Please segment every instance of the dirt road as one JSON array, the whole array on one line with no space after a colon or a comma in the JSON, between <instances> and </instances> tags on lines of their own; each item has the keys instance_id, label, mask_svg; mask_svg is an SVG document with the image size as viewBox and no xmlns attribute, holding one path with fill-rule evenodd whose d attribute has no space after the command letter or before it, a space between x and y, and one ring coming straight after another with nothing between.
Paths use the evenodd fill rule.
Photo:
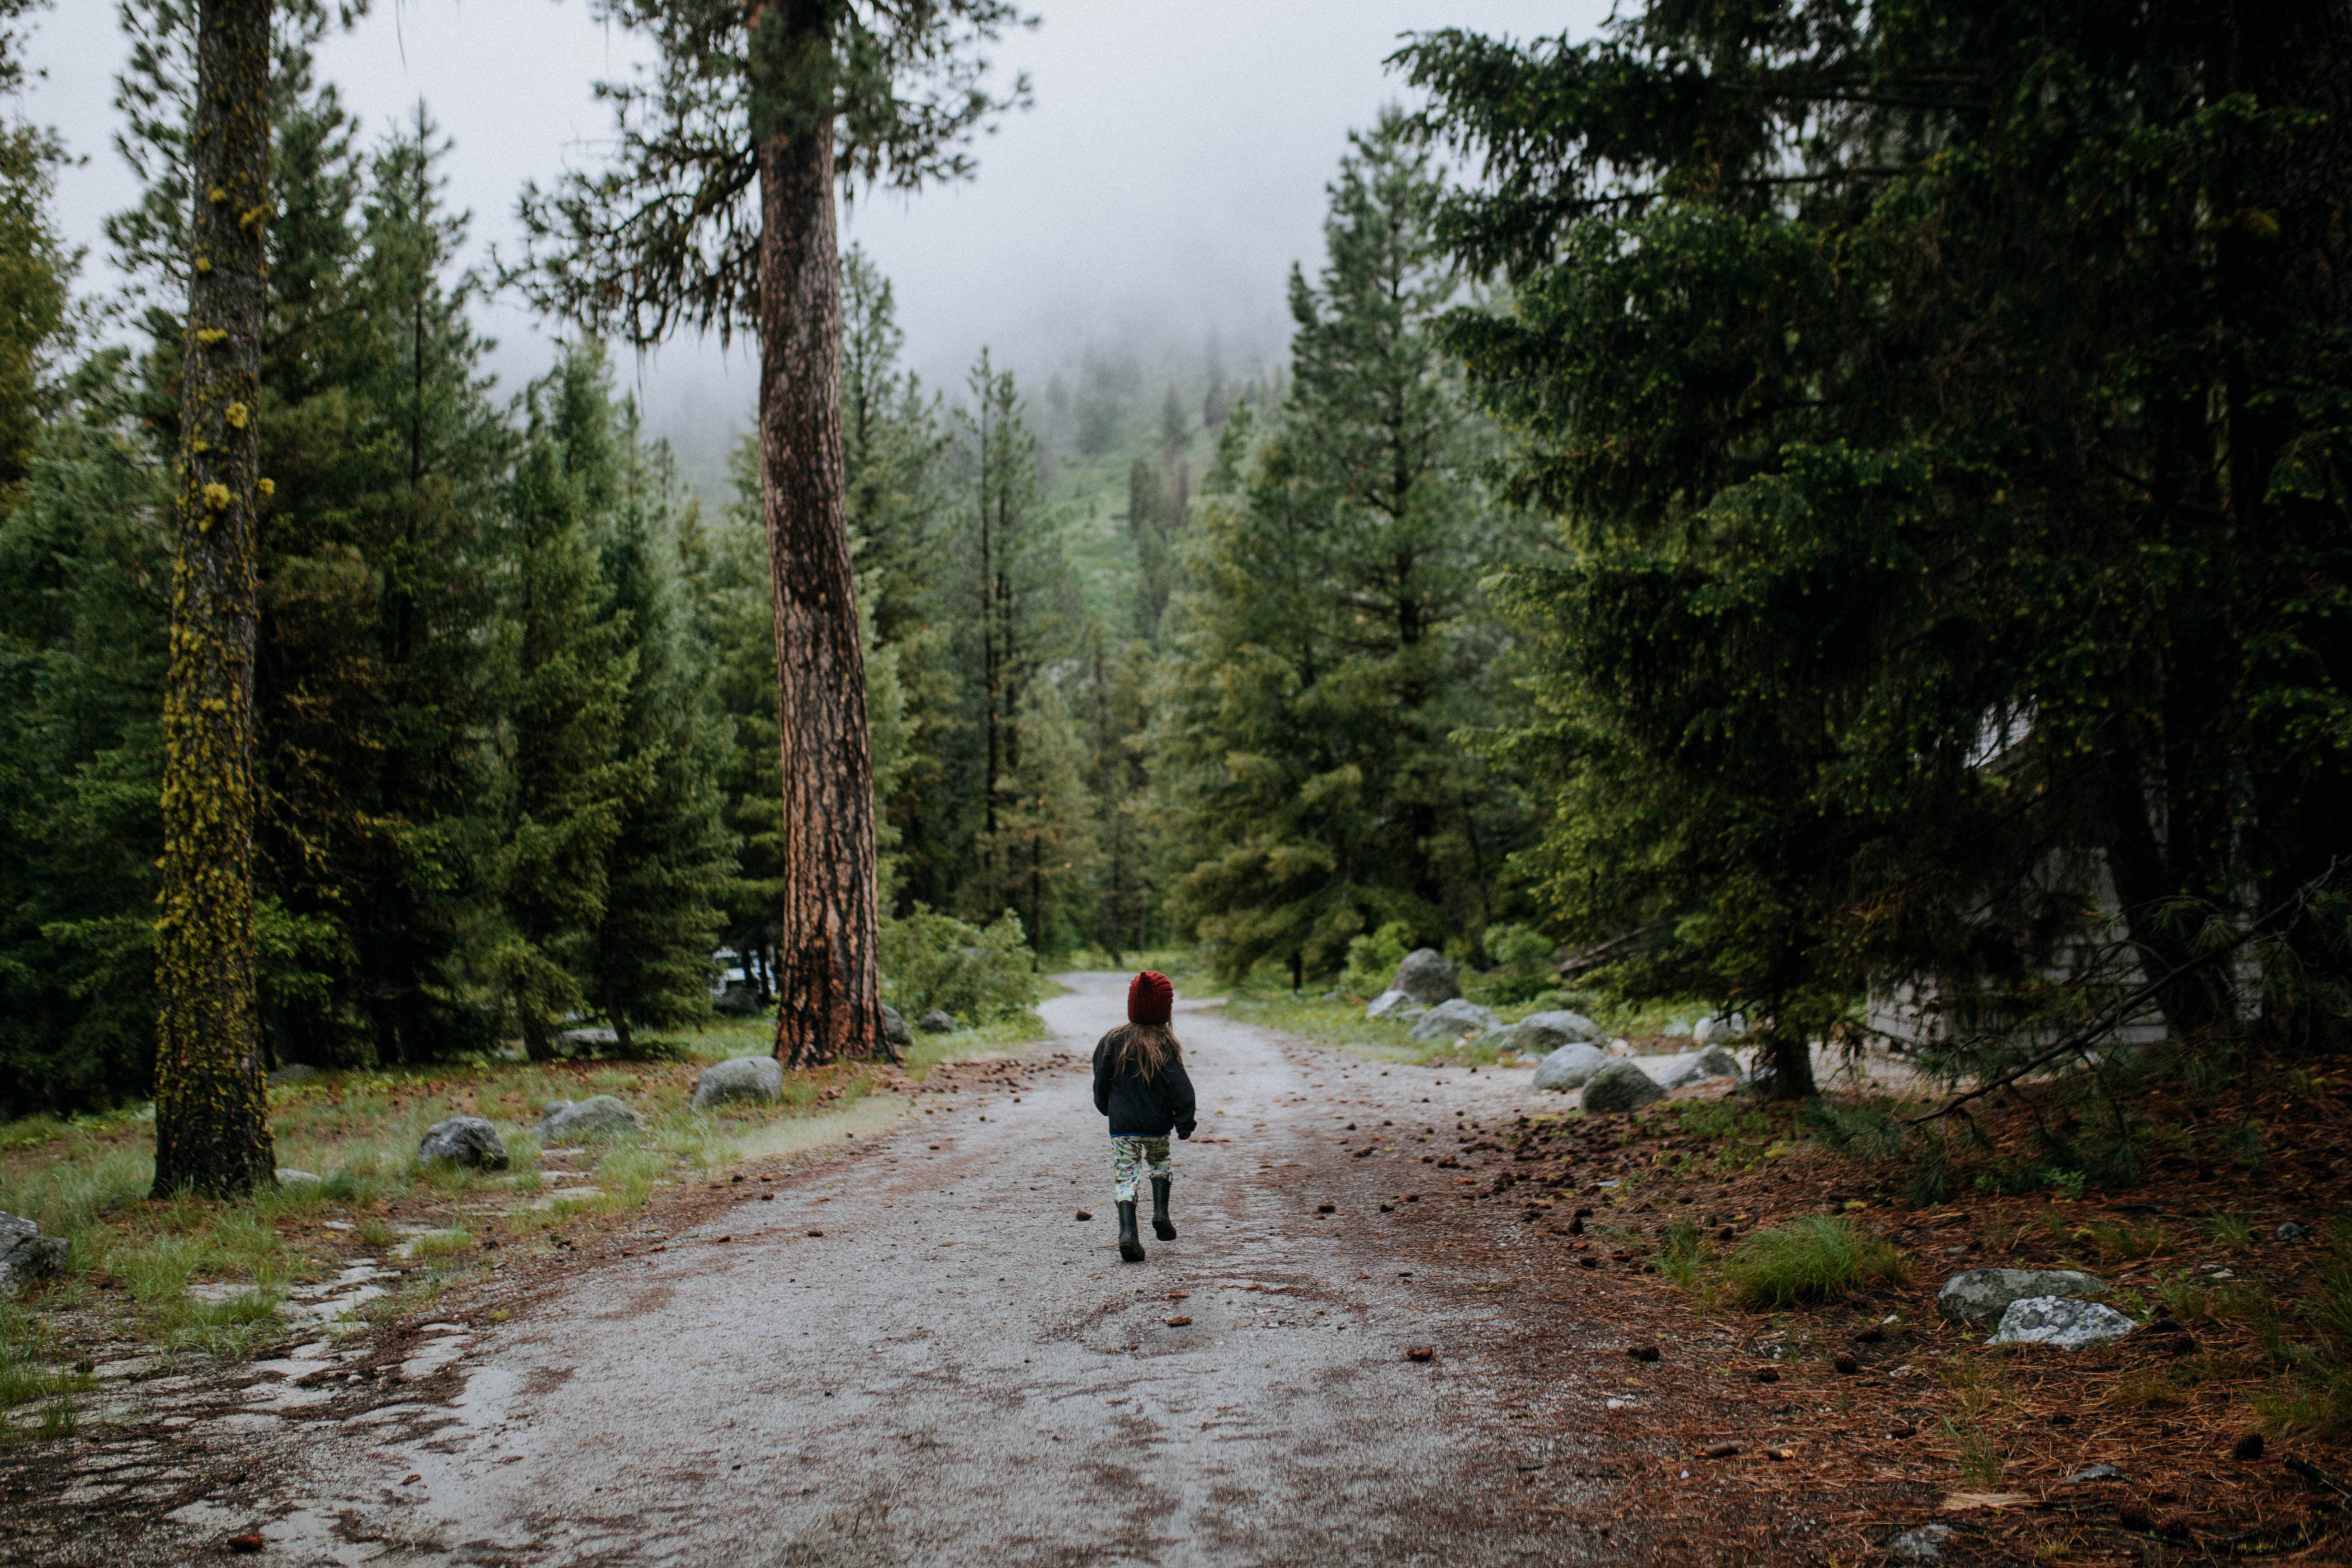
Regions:
<instances>
[{"instance_id":1,"label":"dirt road","mask_svg":"<svg viewBox=\"0 0 2352 1568\"><path fill-rule=\"evenodd\" d=\"M1022 1074L934 1099L851 1154L788 1172L661 1247L593 1265L499 1324L457 1313L415 1343L397 1399L331 1415L335 1385L278 1363L243 1411L203 1425L299 1429L263 1490L178 1508L156 1528L210 1557L231 1532L258 1530L264 1563L1187 1564L1500 1563L1618 1554L1570 1516L1592 1499L1582 1422L1623 1379L1576 1353L1532 1394L1512 1352L1538 1331L1570 1343L1574 1325L1534 1322L1510 1292L1568 1264L1503 1225L1473 1240L1422 1152L1526 1100L1526 1076L1391 1068L1304 1047L1181 1003L1176 1019L1202 1100L1201 1134L1176 1148L1176 1240L1133 1266L1117 1259L1105 1127L1091 1104L1085 1058L1098 1033L1122 1017L1124 976L1078 975L1042 1010L1054 1037Z\"/></svg>"}]
</instances>

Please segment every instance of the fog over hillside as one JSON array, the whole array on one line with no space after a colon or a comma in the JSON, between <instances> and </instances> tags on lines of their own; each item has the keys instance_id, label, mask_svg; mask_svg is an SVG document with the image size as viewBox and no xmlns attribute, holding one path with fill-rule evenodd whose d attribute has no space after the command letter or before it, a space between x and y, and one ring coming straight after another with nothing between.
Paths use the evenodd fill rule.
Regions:
<instances>
[{"instance_id":1,"label":"fog over hillside","mask_svg":"<svg viewBox=\"0 0 2352 1568\"><path fill-rule=\"evenodd\" d=\"M1039 392L1055 373L1076 381L1089 353L1132 358L1151 383L1202 372L1213 337L1230 376L1244 380L1276 358L1288 332L1283 289L1290 265L1320 254L1321 195L1348 135L1402 91L1382 64L1404 33L1451 26L1516 34L1590 28L1606 10L1594 0L1562 6L1514 0L1093 1L1045 6L1041 26L1003 43L997 74L1030 73L1035 103L979 145L979 178L958 187L856 199L844 215L844 239L865 246L896 286L911 367L952 395L982 345ZM421 97L456 146L449 197L472 212L475 259L514 249L519 188L602 160L610 121L591 84L627 73L645 52L636 39L599 25L585 0L387 0L352 33L326 42L319 68L370 128L387 128ZM90 252L80 280L86 292L111 286L100 220L132 199L133 181L111 145L113 77L126 52L113 5L85 0L39 17L30 56L46 76L27 96L26 112L58 128L82 163L58 183L62 226ZM673 440L687 470L706 485L745 421L755 389L749 347L681 339L630 367L655 429ZM494 362L509 388L545 370L552 358L543 328L510 298L488 305L485 324L502 343Z\"/></svg>"}]
</instances>

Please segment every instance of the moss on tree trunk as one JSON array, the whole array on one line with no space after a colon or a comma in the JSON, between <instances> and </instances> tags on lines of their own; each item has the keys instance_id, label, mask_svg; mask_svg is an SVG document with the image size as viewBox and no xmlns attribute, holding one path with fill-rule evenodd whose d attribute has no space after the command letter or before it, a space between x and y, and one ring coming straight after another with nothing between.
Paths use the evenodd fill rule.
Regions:
<instances>
[{"instance_id":1,"label":"moss on tree trunk","mask_svg":"<svg viewBox=\"0 0 2352 1568\"><path fill-rule=\"evenodd\" d=\"M254 984L252 850L256 803L252 689L257 617L256 510L264 483L257 473L259 341L266 304L265 240L268 209L270 0L203 0L199 12L197 97L191 148L194 212L175 519L162 807L164 837L157 942L161 1008L156 1079L156 1193L241 1194L275 1180Z\"/></svg>"}]
</instances>

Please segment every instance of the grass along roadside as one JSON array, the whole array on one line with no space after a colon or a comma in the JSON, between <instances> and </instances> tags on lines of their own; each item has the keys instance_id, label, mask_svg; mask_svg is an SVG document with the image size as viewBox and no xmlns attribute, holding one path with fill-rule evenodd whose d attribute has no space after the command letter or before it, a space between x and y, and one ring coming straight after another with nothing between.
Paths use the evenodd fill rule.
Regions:
<instances>
[{"instance_id":1,"label":"grass along roadside","mask_svg":"<svg viewBox=\"0 0 2352 1568\"><path fill-rule=\"evenodd\" d=\"M227 1204L187 1197L152 1202L152 1110L142 1108L63 1121L39 1117L0 1126L0 1207L71 1242L66 1273L22 1302L0 1302L0 1441L62 1429L88 1377L69 1371L75 1346L101 1345L238 1357L287 1335L290 1293L373 1263L386 1274L354 1321L408 1310L504 1255L560 1245L566 1221L645 1206L659 1191L721 1178L744 1161L773 1159L889 1124L936 1066L1005 1054L1043 1035L1034 1015L943 1036L919 1035L904 1066L855 1062L787 1076L778 1104L730 1103L714 1112L690 1109L694 1080L711 1061L766 1051L770 1026L761 1021L719 1026L664 1041L657 1059L452 1064L327 1073L271 1087L269 1110L281 1168L315 1173ZM645 1120L641 1134L567 1152L542 1150L535 1130L546 1102L614 1094ZM415 1165L416 1143L433 1122L464 1114L496 1123L510 1158L505 1172Z\"/></svg>"},{"instance_id":2,"label":"grass along roadside","mask_svg":"<svg viewBox=\"0 0 2352 1568\"><path fill-rule=\"evenodd\" d=\"M1507 1059L1524 1061L1492 1039L1422 1041L1412 1038L1410 1020L1365 1017L1366 999L1345 995L1324 998L1242 985L1226 991L1225 1011L1238 1020L1296 1036L1382 1062L1410 1065L1494 1066ZM1625 1037L1639 1055L1691 1049L1690 1038L1664 1035L1668 1024L1706 1016L1707 1009L1696 1003L1645 1005L1638 1012L1616 1011L1581 994L1564 999L1561 994L1549 994L1523 1003L1485 1003L1507 1026L1536 1013L1571 1005L1599 1025L1601 1038Z\"/></svg>"}]
</instances>

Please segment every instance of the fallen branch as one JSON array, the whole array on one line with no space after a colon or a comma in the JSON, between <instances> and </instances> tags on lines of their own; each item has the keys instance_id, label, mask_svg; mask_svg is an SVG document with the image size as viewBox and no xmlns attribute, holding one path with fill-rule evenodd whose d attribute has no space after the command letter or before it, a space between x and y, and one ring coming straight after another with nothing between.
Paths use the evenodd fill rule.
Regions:
<instances>
[{"instance_id":1,"label":"fallen branch","mask_svg":"<svg viewBox=\"0 0 2352 1568\"><path fill-rule=\"evenodd\" d=\"M2063 1057L2086 1049L2135 1016L2142 1006L2181 978L2228 956L2260 935L2283 914L2288 916L2281 929L2294 925L2314 894L2334 876L2341 861L2332 859L2327 868L2252 923L2231 941L2179 966L2110 1006L2095 1021L2053 1047L1991 1080L1954 1098L1939 1109L1904 1121L1903 1125L1916 1126L1950 1115L1967 1103L2007 1087Z\"/></svg>"},{"instance_id":2,"label":"fallen branch","mask_svg":"<svg viewBox=\"0 0 2352 1568\"><path fill-rule=\"evenodd\" d=\"M1557 962L1553 967L1562 977L1601 965L1613 957L1622 950L1671 923L1661 920L1617 936Z\"/></svg>"}]
</instances>

